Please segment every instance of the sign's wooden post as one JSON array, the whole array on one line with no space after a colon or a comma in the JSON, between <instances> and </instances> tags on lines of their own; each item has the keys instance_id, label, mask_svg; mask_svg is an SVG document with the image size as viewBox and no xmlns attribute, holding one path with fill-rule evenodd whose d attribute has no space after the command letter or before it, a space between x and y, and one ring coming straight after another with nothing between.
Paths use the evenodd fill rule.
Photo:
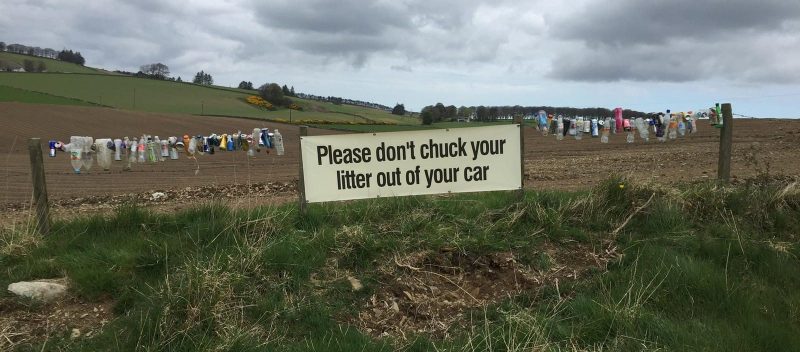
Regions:
<instances>
[{"instance_id":1,"label":"sign's wooden post","mask_svg":"<svg viewBox=\"0 0 800 352\"><path fill-rule=\"evenodd\" d=\"M515 116L515 123L519 125L520 143L520 170L521 172L520 187L518 191L518 197L521 201L524 197L525 171L525 161L524 132L524 118L521 116Z\"/></svg>"},{"instance_id":2,"label":"sign's wooden post","mask_svg":"<svg viewBox=\"0 0 800 352\"><path fill-rule=\"evenodd\" d=\"M303 137L308 135L308 126L300 126L300 135L298 144L299 156L299 176L298 185L299 209L301 215L305 215L307 211L307 205L305 189L304 175L303 164L302 141Z\"/></svg>"},{"instance_id":3,"label":"sign's wooden post","mask_svg":"<svg viewBox=\"0 0 800 352\"><path fill-rule=\"evenodd\" d=\"M722 121L723 125L720 134L719 158L718 165L718 180L725 182L729 182L731 174L732 138L733 121L732 114L732 108L730 103L722 104Z\"/></svg>"},{"instance_id":4,"label":"sign's wooden post","mask_svg":"<svg viewBox=\"0 0 800 352\"><path fill-rule=\"evenodd\" d=\"M48 235L50 230L49 205L42 155L41 142L40 138L31 138L29 141L29 150L31 167L33 190L33 200L36 211L36 227L39 233L44 236Z\"/></svg>"}]
</instances>

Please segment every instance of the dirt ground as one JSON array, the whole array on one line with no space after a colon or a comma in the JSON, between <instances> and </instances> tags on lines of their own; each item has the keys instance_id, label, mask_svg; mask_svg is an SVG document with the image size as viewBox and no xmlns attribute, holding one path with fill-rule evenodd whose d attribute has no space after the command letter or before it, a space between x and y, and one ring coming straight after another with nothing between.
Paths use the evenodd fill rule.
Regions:
<instances>
[{"instance_id":1,"label":"dirt ground","mask_svg":"<svg viewBox=\"0 0 800 352\"><path fill-rule=\"evenodd\" d=\"M196 162L187 158L155 164L134 164L132 172L122 172L122 162L115 162L110 171L102 171L96 163L89 174L73 175L66 153L53 158L45 157L45 170L49 195L57 214L60 208L63 213L108 208L120 199L138 199L145 202L155 191L167 192L170 206L201 201L212 197L237 203L256 204L290 200L295 193L292 186L298 178L298 126L235 118L145 113L102 108L0 103L0 124L4 133L0 143L0 156L4 158L0 173L0 208L18 211L31 203L30 169L27 142L30 137L41 137L46 152L46 142L51 139L68 141L70 135L89 135L96 138L140 135L144 133L164 137L180 134L203 134L250 130L255 127L278 128L284 137L287 155L279 156L262 152L252 160L240 152L218 152L214 155L199 156ZM601 144L598 138L584 138L579 141L569 136L560 142L553 136L546 136L527 128L525 142L526 187L542 189L579 189L591 186L613 174L629 176L639 180L671 183L716 178L719 131L702 121L698 133L668 143L658 143L652 134L650 144L637 139L634 144L626 144L624 134L612 135L610 144ZM768 171L772 174L800 175L800 163L794 160L800 149L800 120L769 120L735 119L732 174L734 178L748 178ZM329 130L309 129L310 135L337 133ZM16 216L6 211L5 217Z\"/></svg>"}]
</instances>

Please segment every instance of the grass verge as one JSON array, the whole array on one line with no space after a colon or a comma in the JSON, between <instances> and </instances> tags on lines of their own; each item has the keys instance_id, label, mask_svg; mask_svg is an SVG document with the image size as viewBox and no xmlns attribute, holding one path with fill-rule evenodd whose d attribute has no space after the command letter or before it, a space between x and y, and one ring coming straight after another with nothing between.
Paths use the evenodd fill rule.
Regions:
<instances>
[{"instance_id":1,"label":"grass verge","mask_svg":"<svg viewBox=\"0 0 800 352\"><path fill-rule=\"evenodd\" d=\"M519 351L524 350L792 350L800 346L800 186L795 182L723 187L712 183L669 187L636 184L614 178L588 192L528 192L520 203L510 193L385 199L310 206L306 217L300 217L292 205L237 211L209 204L175 214L155 214L133 206L121 207L111 218L91 217L56 223L51 237L19 245L24 237L5 229L0 238L0 286L20 280L67 277L72 298L84 302L113 302L116 318L91 338L69 338L69 330L17 344L11 332L6 347L22 350L287 350ZM13 329L0 316L0 334ZM48 306L25 306L19 310L46 311ZM6 293L1 293L0 301L16 301Z\"/></svg>"}]
</instances>

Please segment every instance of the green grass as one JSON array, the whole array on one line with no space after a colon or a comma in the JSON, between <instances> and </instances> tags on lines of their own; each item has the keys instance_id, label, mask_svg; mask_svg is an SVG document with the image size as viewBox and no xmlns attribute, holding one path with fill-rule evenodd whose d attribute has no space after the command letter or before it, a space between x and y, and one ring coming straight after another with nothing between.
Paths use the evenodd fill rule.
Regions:
<instances>
[{"instance_id":1,"label":"green grass","mask_svg":"<svg viewBox=\"0 0 800 352\"><path fill-rule=\"evenodd\" d=\"M67 62L46 58L37 57L19 54L4 52L0 52L0 61L15 63L20 66L23 66L24 60L32 60L36 65L40 61L46 65L47 72L78 73L104 73L105 71L79 65Z\"/></svg>"},{"instance_id":2,"label":"green grass","mask_svg":"<svg viewBox=\"0 0 800 352\"><path fill-rule=\"evenodd\" d=\"M733 186L722 187L711 183L670 188L634 184L614 178L587 192L528 192L520 203L512 193L500 192L443 197L411 197L314 205L301 218L293 205L235 211L217 206L198 207L172 215L159 215L129 206L119 208L114 216L82 218L54 223L52 236L41 240L6 230L0 238L0 288L17 280L67 276L72 283L71 293L86 301L114 299L117 317L100 335L89 340L52 336L47 349L86 351L99 350L269 350L302 351L308 350L373 351L385 350L502 351L537 350L661 350L758 351L797 350L800 342L800 188L796 184ZM449 338L407 332L408 340L370 337L344 322L383 284L376 269L397 255L448 248L469 257L511 250L522 264L553 271L563 259L548 256L540 248L546 241L564 249L579 243L600 253L616 248L621 255L604 269L557 287L551 284L468 313L464 328L452 327ZM344 279L345 274L359 277L366 287L363 292L352 292ZM610 234L631 215L630 219L616 236ZM39 350L43 345L19 346L20 350Z\"/></svg>"},{"instance_id":3,"label":"green grass","mask_svg":"<svg viewBox=\"0 0 800 352\"><path fill-rule=\"evenodd\" d=\"M313 124L312 127L354 132L386 132L409 131L436 129L461 128L479 127L506 124L510 124L513 122L507 121L501 122L474 122L470 123L458 122L442 122L429 125L416 124L400 125L367 125L345 124Z\"/></svg>"},{"instance_id":4,"label":"green grass","mask_svg":"<svg viewBox=\"0 0 800 352\"><path fill-rule=\"evenodd\" d=\"M35 104L73 105L82 106L97 106L93 104L79 100L55 96L43 93L29 91L5 86L0 86L0 102L15 102Z\"/></svg>"},{"instance_id":5,"label":"green grass","mask_svg":"<svg viewBox=\"0 0 800 352\"><path fill-rule=\"evenodd\" d=\"M185 83L145 79L119 75L88 74L28 73L0 73L0 85L74 99L122 109L152 112L245 117L288 121L315 120L348 122L355 121L362 123L377 122L385 122L401 124L418 124L418 120L405 117L399 117L380 110L350 106L338 106L334 104L300 99L293 99L306 110L289 112L288 108L270 112L245 103L244 98L253 93L224 87L209 87Z\"/></svg>"}]
</instances>

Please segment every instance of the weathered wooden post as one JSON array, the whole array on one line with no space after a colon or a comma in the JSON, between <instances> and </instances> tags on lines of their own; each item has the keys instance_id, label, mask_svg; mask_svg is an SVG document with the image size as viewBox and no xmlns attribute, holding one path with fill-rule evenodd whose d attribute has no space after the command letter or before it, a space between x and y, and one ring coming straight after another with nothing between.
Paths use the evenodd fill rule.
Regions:
<instances>
[{"instance_id":1,"label":"weathered wooden post","mask_svg":"<svg viewBox=\"0 0 800 352\"><path fill-rule=\"evenodd\" d=\"M304 177L303 162L302 139L308 135L308 126L300 126L300 135L298 144L299 146L299 169L298 192L299 209L301 215L305 215L307 211L307 203L306 198Z\"/></svg>"},{"instance_id":2,"label":"weathered wooden post","mask_svg":"<svg viewBox=\"0 0 800 352\"><path fill-rule=\"evenodd\" d=\"M732 108L730 103L722 104L722 128L720 134L719 159L718 164L718 178L720 181L729 182L731 173L732 140L732 131L733 127Z\"/></svg>"},{"instance_id":3,"label":"weathered wooden post","mask_svg":"<svg viewBox=\"0 0 800 352\"><path fill-rule=\"evenodd\" d=\"M29 141L29 150L31 167L33 190L33 201L36 211L36 227L38 232L44 236L48 235L50 230L49 205L42 155L41 142L40 138L31 138Z\"/></svg>"},{"instance_id":4,"label":"weathered wooden post","mask_svg":"<svg viewBox=\"0 0 800 352\"><path fill-rule=\"evenodd\" d=\"M519 115L515 117L515 123L519 124L520 146L520 162L521 172L520 187L518 191L518 197L521 201L524 197L525 171L525 159L524 136L524 120L523 116Z\"/></svg>"}]
</instances>

